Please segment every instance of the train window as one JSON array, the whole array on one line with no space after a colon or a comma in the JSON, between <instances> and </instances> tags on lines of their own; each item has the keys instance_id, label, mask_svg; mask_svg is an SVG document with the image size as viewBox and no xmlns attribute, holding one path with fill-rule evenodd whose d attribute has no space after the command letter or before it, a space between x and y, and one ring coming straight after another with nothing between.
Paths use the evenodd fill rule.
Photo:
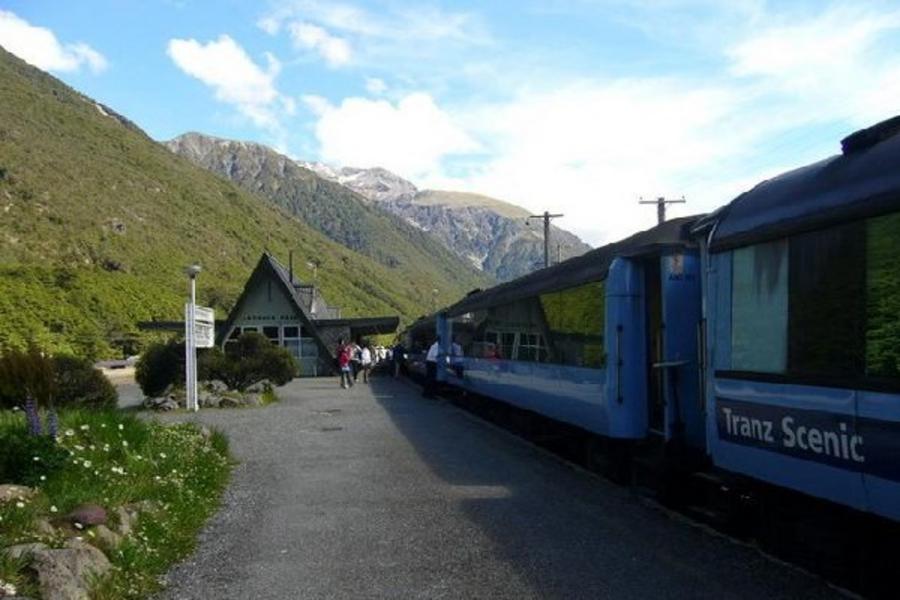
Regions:
<instances>
[{"instance_id":1,"label":"train window","mask_svg":"<svg viewBox=\"0 0 900 600\"><path fill-rule=\"evenodd\" d=\"M873 377L900 379L900 301L900 213L871 219L867 222L866 257L866 323L865 332L866 354L866 374Z\"/></svg>"},{"instance_id":2,"label":"train window","mask_svg":"<svg viewBox=\"0 0 900 600\"><path fill-rule=\"evenodd\" d=\"M605 364L605 354L603 350L603 334L605 318L605 285L601 282L592 282L587 284L539 296L548 333L547 340L547 361L553 363L600 368Z\"/></svg>"},{"instance_id":3,"label":"train window","mask_svg":"<svg viewBox=\"0 0 900 600\"><path fill-rule=\"evenodd\" d=\"M795 375L822 375L830 377L846 377L863 373L864 344L865 286L865 222L861 221L790 237L789 300L789 361L789 371Z\"/></svg>"},{"instance_id":4,"label":"train window","mask_svg":"<svg viewBox=\"0 0 900 600\"><path fill-rule=\"evenodd\" d=\"M788 282L788 246L785 240L737 249L733 257L732 302L732 368L736 370L769 373L784 373L787 361Z\"/></svg>"}]
</instances>

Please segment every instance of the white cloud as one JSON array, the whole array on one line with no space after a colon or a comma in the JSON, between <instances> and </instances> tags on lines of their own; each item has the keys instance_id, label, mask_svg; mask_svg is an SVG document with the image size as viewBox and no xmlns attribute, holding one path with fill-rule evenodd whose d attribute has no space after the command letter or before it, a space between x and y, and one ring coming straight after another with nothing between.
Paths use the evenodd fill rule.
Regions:
<instances>
[{"instance_id":1,"label":"white cloud","mask_svg":"<svg viewBox=\"0 0 900 600\"><path fill-rule=\"evenodd\" d=\"M217 100L233 105L256 125L273 130L280 129L279 112L293 113L294 101L279 94L274 83L281 67L277 59L271 54L266 54L268 65L266 70L257 65L233 39L226 35L221 35L218 39L204 44L192 39L171 39L166 52L180 69L213 89Z\"/></svg>"},{"instance_id":2,"label":"white cloud","mask_svg":"<svg viewBox=\"0 0 900 600\"><path fill-rule=\"evenodd\" d=\"M349 43L344 39L332 35L323 28L309 23L299 22L293 22L288 27L290 34L295 46L316 51L330 66L335 67L343 66L351 62L352 52Z\"/></svg>"},{"instance_id":3,"label":"white cloud","mask_svg":"<svg viewBox=\"0 0 900 600\"><path fill-rule=\"evenodd\" d=\"M451 117L437 106L430 95L415 92L403 98L396 105L387 101L362 98L347 98L338 106L333 106L317 97L305 97L306 104L320 116L315 128L322 160L343 165L380 166L409 177L426 177L438 170L442 159L451 155L472 152L478 148L477 143L453 121Z\"/></svg>"},{"instance_id":4,"label":"white cloud","mask_svg":"<svg viewBox=\"0 0 900 600\"><path fill-rule=\"evenodd\" d=\"M63 72L77 71L84 65L93 73L99 73L106 69L108 64L104 56L85 43L62 44L50 29L32 25L11 12L0 10L0 45L31 64L41 69Z\"/></svg>"},{"instance_id":5,"label":"white cloud","mask_svg":"<svg viewBox=\"0 0 900 600\"><path fill-rule=\"evenodd\" d=\"M382 79L369 77L371 78L366 78L365 87L368 92L373 95L380 95L387 91L388 87L386 83Z\"/></svg>"}]
</instances>

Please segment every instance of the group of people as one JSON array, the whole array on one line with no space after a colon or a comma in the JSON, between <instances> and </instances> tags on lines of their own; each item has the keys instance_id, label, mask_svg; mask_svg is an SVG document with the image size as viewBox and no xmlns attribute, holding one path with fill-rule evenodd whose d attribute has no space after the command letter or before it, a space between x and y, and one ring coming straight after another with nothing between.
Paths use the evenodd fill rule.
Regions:
<instances>
[{"instance_id":1,"label":"group of people","mask_svg":"<svg viewBox=\"0 0 900 600\"><path fill-rule=\"evenodd\" d=\"M347 389L353 386L362 372L363 383L368 383L373 368L383 362L391 360L391 349L380 346L373 346L366 342L362 343L354 342L346 343L340 338L336 353L338 367L341 374L341 387Z\"/></svg>"}]
</instances>

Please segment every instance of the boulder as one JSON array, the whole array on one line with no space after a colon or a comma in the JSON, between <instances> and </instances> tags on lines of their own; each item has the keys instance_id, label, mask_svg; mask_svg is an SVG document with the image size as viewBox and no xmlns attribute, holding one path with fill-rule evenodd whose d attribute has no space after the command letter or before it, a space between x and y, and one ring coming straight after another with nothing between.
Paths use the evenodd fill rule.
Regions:
<instances>
[{"instance_id":1,"label":"boulder","mask_svg":"<svg viewBox=\"0 0 900 600\"><path fill-rule=\"evenodd\" d=\"M2 484L0 487L0 503L29 499L36 494L36 490L26 486L11 484Z\"/></svg>"},{"instance_id":2,"label":"boulder","mask_svg":"<svg viewBox=\"0 0 900 600\"><path fill-rule=\"evenodd\" d=\"M42 535L51 537L55 537L58 532L50 522L46 519L41 518L36 520L34 524L35 530Z\"/></svg>"},{"instance_id":3,"label":"boulder","mask_svg":"<svg viewBox=\"0 0 900 600\"><path fill-rule=\"evenodd\" d=\"M179 408L179 403L174 400L170 399L166 399L160 404L155 407L156 410L166 412L175 410Z\"/></svg>"},{"instance_id":4,"label":"boulder","mask_svg":"<svg viewBox=\"0 0 900 600\"><path fill-rule=\"evenodd\" d=\"M201 407L208 408L217 408L220 403L220 399L216 392L205 390L203 390L198 393L198 402Z\"/></svg>"},{"instance_id":5,"label":"boulder","mask_svg":"<svg viewBox=\"0 0 900 600\"><path fill-rule=\"evenodd\" d=\"M117 532L122 536L127 536L131 534L137 514L137 510L129 510L128 508L119 506L115 511L118 523L116 529Z\"/></svg>"},{"instance_id":6,"label":"boulder","mask_svg":"<svg viewBox=\"0 0 900 600\"><path fill-rule=\"evenodd\" d=\"M219 407L224 408L234 408L239 407L243 405L243 400L239 397L235 397L230 395L226 395L221 398L219 403Z\"/></svg>"},{"instance_id":7,"label":"boulder","mask_svg":"<svg viewBox=\"0 0 900 600\"><path fill-rule=\"evenodd\" d=\"M105 524L107 521L107 514L104 508L95 504L84 504L77 507L66 516L67 521L74 523L79 523L86 526L93 526Z\"/></svg>"},{"instance_id":8,"label":"boulder","mask_svg":"<svg viewBox=\"0 0 900 600\"><path fill-rule=\"evenodd\" d=\"M32 554L31 567L36 571L41 595L45 600L88 600L89 583L93 576L105 574L110 568L111 564L103 552L87 543L73 539L68 541L65 548L40 550Z\"/></svg>"},{"instance_id":9,"label":"boulder","mask_svg":"<svg viewBox=\"0 0 900 600\"><path fill-rule=\"evenodd\" d=\"M122 537L118 532L113 531L104 525L98 525L90 530L94 538L99 542L102 547L109 549L114 549L121 543Z\"/></svg>"},{"instance_id":10,"label":"boulder","mask_svg":"<svg viewBox=\"0 0 900 600\"><path fill-rule=\"evenodd\" d=\"M247 387L245 391L249 393L261 394L272 389L273 387L272 383L268 379L264 379Z\"/></svg>"},{"instance_id":11,"label":"boulder","mask_svg":"<svg viewBox=\"0 0 900 600\"><path fill-rule=\"evenodd\" d=\"M259 393L246 393L244 396L244 404L247 406L252 406L257 407L262 405L262 395Z\"/></svg>"},{"instance_id":12,"label":"boulder","mask_svg":"<svg viewBox=\"0 0 900 600\"><path fill-rule=\"evenodd\" d=\"M29 555L33 555L37 552L45 550L49 547L42 543L24 543L4 548L3 552L5 555L14 560L18 560L24 556Z\"/></svg>"},{"instance_id":13,"label":"boulder","mask_svg":"<svg viewBox=\"0 0 900 600\"><path fill-rule=\"evenodd\" d=\"M219 380L210 380L208 381L204 381L201 386L204 389L208 391L216 394L225 392L229 389L227 385L223 382Z\"/></svg>"}]
</instances>

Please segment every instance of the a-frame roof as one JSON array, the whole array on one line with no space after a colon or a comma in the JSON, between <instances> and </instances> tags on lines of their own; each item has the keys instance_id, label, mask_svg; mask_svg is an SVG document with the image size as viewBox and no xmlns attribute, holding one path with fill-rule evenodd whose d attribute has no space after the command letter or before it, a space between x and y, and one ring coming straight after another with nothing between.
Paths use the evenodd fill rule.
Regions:
<instances>
[{"instance_id":1,"label":"a-frame roof","mask_svg":"<svg viewBox=\"0 0 900 600\"><path fill-rule=\"evenodd\" d=\"M266 251L261 257L229 315L224 327L220 330L218 343L222 343L224 337L230 332L252 289L267 278L272 279L281 286L290 301L296 309L302 323L317 341L320 351L324 350L323 356L330 356L331 352L324 344L316 328L313 320L307 310L298 291L291 280L291 275L283 265Z\"/></svg>"}]
</instances>

